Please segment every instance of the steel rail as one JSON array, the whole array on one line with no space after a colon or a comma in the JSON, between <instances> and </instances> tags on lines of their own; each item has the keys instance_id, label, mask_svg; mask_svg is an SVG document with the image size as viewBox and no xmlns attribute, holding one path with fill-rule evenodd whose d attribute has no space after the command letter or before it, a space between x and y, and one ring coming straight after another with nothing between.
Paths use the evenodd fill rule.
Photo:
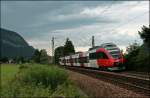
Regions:
<instances>
[{"instance_id":1,"label":"steel rail","mask_svg":"<svg viewBox=\"0 0 150 98\"><path fill-rule=\"evenodd\" d=\"M131 76L138 77L150 80L150 74L148 73L146 74L142 73L130 72L126 71L128 72L122 72L119 74L123 74Z\"/></svg>"},{"instance_id":2,"label":"steel rail","mask_svg":"<svg viewBox=\"0 0 150 98\"><path fill-rule=\"evenodd\" d=\"M85 74L101 80L103 80L107 82L110 82L116 85L118 85L122 87L127 89L132 90L145 95L150 96L150 81L149 79L139 78L141 77L136 77L129 75L122 74L111 72L102 71L90 69L88 68L77 67L71 66L64 66L65 68L73 71L77 71L77 72Z\"/></svg>"}]
</instances>

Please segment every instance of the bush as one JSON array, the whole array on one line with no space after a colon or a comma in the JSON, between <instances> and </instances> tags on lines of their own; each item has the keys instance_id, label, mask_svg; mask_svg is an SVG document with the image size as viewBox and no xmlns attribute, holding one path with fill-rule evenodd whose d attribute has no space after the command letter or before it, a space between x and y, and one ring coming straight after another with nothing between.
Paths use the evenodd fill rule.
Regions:
<instances>
[{"instance_id":1,"label":"bush","mask_svg":"<svg viewBox=\"0 0 150 98\"><path fill-rule=\"evenodd\" d=\"M20 65L19 67L20 71L22 69L28 68L28 66L26 65Z\"/></svg>"},{"instance_id":2,"label":"bush","mask_svg":"<svg viewBox=\"0 0 150 98\"><path fill-rule=\"evenodd\" d=\"M124 65L126 66L127 70L141 71L145 72L149 72L149 60L150 56L148 52L149 52L149 50L145 48L149 48L144 44L142 45L137 49L133 50L128 54L125 56L126 60L125 64Z\"/></svg>"},{"instance_id":3,"label":"bush","mask_svg":"<svg viewBox=\"0 0 150 98\"><path fill-rule=\"evenodd\" d=\"M16 76L16 80L17 80L22 83L25 84L32 84L37 85L41 84L46 87L50 87L51 89L55 89L58 85L62 84L66 81L68 76L67 75L63 69L60 69L54 66L49 67L45 65L41 65L35 66L36 65L32 66L29 66L29 68L24 67L27 68L21 71L23 72L21 72Z\"/></svg>"},{"instance_id":4,"label":"bush","mask_svg":"<svg viewBox=\"0 0 150 98\"><path fill-rule=\"evenodd\" d=\"M46 88L41 85L36 86L31 84L32 85L23 85L21 84L17 81L13 82L12 81L11 85L9 84L10 85L5 85L5 88L1 90L1 97L4 98L18 98L27 97L27 98L32 96L33 97L39 97L50 96L51 94L50 90L48 89L50 88Z\"/></svg>"}]
</instances>

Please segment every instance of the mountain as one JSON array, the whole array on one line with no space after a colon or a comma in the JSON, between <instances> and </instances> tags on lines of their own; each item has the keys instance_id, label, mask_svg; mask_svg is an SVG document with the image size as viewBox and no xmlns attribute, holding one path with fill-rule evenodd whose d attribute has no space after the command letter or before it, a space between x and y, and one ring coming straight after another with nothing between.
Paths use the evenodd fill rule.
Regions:
<instances>
[{"instance_id":1,"label":"mountain","mask_svg":"<svg viewBox=\"0 0 150 98\"><path fill-rule=\"evenodd\" d=\"M0 47L1 51L1 55L0 56L3 57L13 58L18 57L22 57L29 58L33 55L34 51L34 49L31 45L30 47L29 44L22 38L24 37L22 37L17 33L13 31L8 30L1 28L0 29L0 41L1 41L0 45L1 43Z\"/></svg>"}]
</instances>

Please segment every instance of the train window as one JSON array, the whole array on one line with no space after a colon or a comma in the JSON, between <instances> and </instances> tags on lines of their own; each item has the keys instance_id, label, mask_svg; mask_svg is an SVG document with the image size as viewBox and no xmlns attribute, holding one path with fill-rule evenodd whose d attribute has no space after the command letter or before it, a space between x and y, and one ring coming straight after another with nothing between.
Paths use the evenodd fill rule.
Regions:
<instances>
[{"instance_id":1,"label":"train window","mask_svg":"<svg viewBox=\"0 0 150 98\"><path fill-rule=\"evenodd\" d=\"M97 55L97 59L108 59L108 57L105 53L101 52L98 52Z\"/></svg>"},{"instance_id":2,"label":"train window","mask_svg":"<svg viewBox=\"0 0 150 98\"><path fill-rule=\"evenodd\" d=\"M90 53L89 55L89 59L96 59L96 53Z\"/></svg>"},{"instance_id":3,"label":"train window","mask_svg":"<svg viewBox=\"0 0 150 98\"><path fill-rule=\"evenodd\" d=\"M65 59L63 59L63 63L65 63Z\"/></svg>"},{"instance_id":4,"label":"train window","mask_svg":"<svg viewBox=\"0 0 150 98\"><path fill-rule=\"evenodd\" d=\"M77 62L80 63L80 58L77 58Z\"/></svg>"},{"instance_id":5,"label":"train window","mask_svg":"<svg viewBox=\"0 0 150 98\"><path fill-rule=\"evenodd\" d=\"M86 57L82 57L79 59L79 63L88 63L88 58Z\"/></svg>"},{"instance_id":6,"label":"train window","mask_svg":"<svg viewBox=\"0 0 150 98\"><path fill-rule=\"evenodd\" d=\"M74 63L76 63L76 58L74 58Z\"/></svg>"},{"instance_id":7,"label":"train window","mask_svg":"<svg viewBox=\"0 0 150 98\"><path fill-rule=\"evenodd\" d=\"M75 63L77 63L77 58L75 58Z\"/></svg>"},{"instance_id":8,"label":"train window","mask_svg":"<svg viewBox=\"0 0 150 98\"><path fill-rule=\"evenodd\" d=\"M72 58L72 61L75 62L75 58Z\"/></svg>"},{"instance_id":9,"label":"train window","mask_svg":"<svg viewBox=\"0 0 150 98\"><path fill-rule=\"evenodd\" d=\"M73 63L73 59L71 57L69 60L70 63Z\"/></svg>"},{"instance_id":10,"label":"train window","mask_svg":"<svg viewBox=\"0 0 150 98\"><path fill-rule=\"evenodd\" d=\"M89 63L89 61L88 57L85 57L85 63Z\"/></svg>"},{"instance_id":11,"label":"train window","mask_svg":"<svg viewBox=\"0 0 150 98\"><path fill-rule=\"evenodd\" d=\"M110 55L114 58L117 58L115 59L122 57L118 55Z\"/></svg>"},{"instance_id":12,"label":"train window","mask_svg":"<svg viewBox=\"0 0 150 98\"><path fill-rule=\"evenodd\" d=\"M79 60L79 63L83 63L81 58L77 59Z\"/></svg>"},{"instance_id":13,"label":"train window","mask_svg":"<svg viewBox=\"0 0 150 98\"><path fill-rule=\"evenodd\" d=\"M119 54L119 51L111 51L113 52L108 52L111 54Z\"/></svg>"}]
</instances>

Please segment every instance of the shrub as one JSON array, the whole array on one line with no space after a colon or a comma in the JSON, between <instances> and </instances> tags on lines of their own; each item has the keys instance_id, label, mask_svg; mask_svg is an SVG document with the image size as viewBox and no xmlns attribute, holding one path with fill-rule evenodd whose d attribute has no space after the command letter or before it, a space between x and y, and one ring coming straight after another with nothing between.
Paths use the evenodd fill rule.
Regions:
<instances>
[{"instance_id":1,"label":"shrub","mask_svg":"<svg viewBox=\"0 0 150 98\"><path fill-rule=\"evenodd\" d=\"M27 97L27 98L32 96L33 97L43 97L47 96L46 97L51 95L51 90L50 92L49 88L46 88L41 85L36 86L31 84L32 85L23 85L21 84L17 81L14 82L10 84L12 85L5 85L5 88L1 90L1 97L4 98L20 98Z\"/></svg>"},{"instance_id":2,"label":"shrub","mask_svg":"<svg viewBox=\"0 0 150 98\"><path fill-rule=\"evenodd\" d=\"M20 65L19 68L19 70L24 69L29 67L26 65Z\"/></svg>"},{"instance_id":3,"label":"shrub","mask_svg":"<svg viewBox=\"0 0 150 98\"><path fill-rule=\"evenodd\" d=\"M52 88L50 89L55 89L58 85L62 84L66 81L68 76L67 75L63 69L60 69L54 66L49 67L45 65L37 65L39 66L32 65L34 66L29 66L29 68L22 70L23 71L19 73L16 77L16 79L22 83L28 84L32 84L37 85L41 84L46 87L48 87L48 86Z\"/></svg>"}]
</instances>

